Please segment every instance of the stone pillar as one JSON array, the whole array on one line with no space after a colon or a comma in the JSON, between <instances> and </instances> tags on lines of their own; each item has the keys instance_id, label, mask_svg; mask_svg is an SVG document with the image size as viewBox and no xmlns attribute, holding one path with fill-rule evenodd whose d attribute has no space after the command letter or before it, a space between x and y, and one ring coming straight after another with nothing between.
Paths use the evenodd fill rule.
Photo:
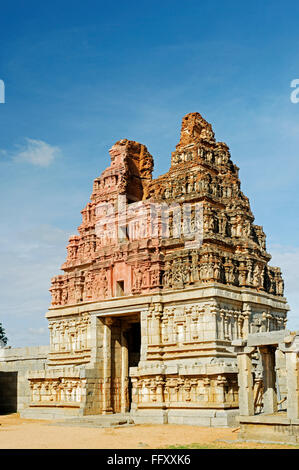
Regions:
<instances>
[{"instance_id":1,"label":"stone pillar","mask_svg":"<svg viewBox=\"0 0 299 470\"><path fill-rule=\"evenodd\" d=\"M297 352L285 352L286 360L287 387L287 414L288 418L295 419L299 419L299 374L298 359Z\"/></svg>"},{"instance_id":2,"label":"stone pillar","mask_svg":"<svg viewBox=\"0 0 299 470\"><path fill-rule=\"evenodd\" d=\"M111 404L111 328L113 323L113 319L108 316L105 320L104 328L103 349L103 402L102 413L105 414L111 413L113 412Z\"/></svg>"},{"instance_id":3,"label":"stone pillar","mask_svg":"<svg viewBox=\"0 0 299 470\"><path fill-rule=\"evenodd\" d=\"M252 368L251 354L255 348L248 348L246 347L237 354L238 366L238 374L239 396L239 405L240 415L247 416L254 416L254 396Z\"/></svg>"},{"instance_id":4,"label":"stone pillar","mask_svg":"<svg viewBox=\"0 0 299 470\"><path fill-rule=\"evenodd\" d=\"M276 373L277 397L279 402L283 399L287 397L287 388L286 365L286 358L285 353L278 348L277 349L275 353ZM286 401L285 404L281 403L278 407L280 409L284 408L286 405Z\"/></svg>"},{"instance_id":5,"label":"stone pillar","mask_svg":"<svg viewBox=\"0 0 299 470\"><path fill-rule=\"evenodd\" d=\"M218 334L218 339L223 340L225 339L225 323L224 318L225 320L225 315L224 311L221 311L220 314L220 322Z\"/></svg>"},{"instance_id":6,"label":"stone pillar","mask_svg":"<svg viewBox=\"0 0 299 470\"><path fill-rule=\"evenodd\" d=\"M152 344L156 345L160 345L161 341L161 322L162 312L163 308L161 304L155 304L155 309L153 313L152 334Z\"/></svg>"},{"instance_id":7,"label":"stone pillar","mask_svg":"<svg viewBox=\"0 0 299 470\"><path fill-rule=\"evenodd\" d=\"M121 413L125 413L129 411L128 406L129 406L128 399L128 390L129 370L129 366L128 347L127 340L125 336L125 332L128 326L122 321L121 338Z\"/></svg>"},{"instance_id":8,"label":"stone pillar","mask_svg":"<svg viewBox=\"0 0 299 470\"><path fill-rule=\"evenodd\" d=\"M225 403L226 396L225 395L225 385L227 385L227 380L225 376L218 375L217 378L215 385L216 391L216 403L221 403L221 404Z\"/></svg>"},{"instance_id":9,"label":"stone pillar","mask_svg":"<svg viewBox=\"0 0 299 470\"><path fill-rule=\"evenodd\" d=\"M266 414L271 414L276 413L278 408L277 405L276 375L275 366L275 348L270 346L259 348L261 353L263 369L263 382L264 388L263 401L264 405L263 412Z\"/></svg>"},{"instance_id":10,"label":"stone pillar","mask_svg":"<svg viewBox=\"0 0 299 470\"><path fill-rule=\"evenodd\" d=\"M219 307L217 302L212 300L210 303L208 310L205 313L205 318L204 337L204 341L217 341L217 319L219 312Z\"/></svg>"},{"instance_id":11,"label":"stone pillar","mask_svg":"<svg viewBox=\"0 0 299 470\"><path fill-rule=\"evenodd\" d=\"M243 306L243 316L244 320L243 325L243 332L242 337L246 339L247 338L249 333L250 333L250 323L251 307L248 303L244 303Z\"/></svg>"},{"instance_id":12,"label":"stone pillar","mask_svg":"<svg viewBox=\"0 0 299 470\"><path fill-rule=\"evenodd\" d=\"M141 362L146 361L148 344L150 343L150 339L149 337L151 332L150 331L148 327L148 316L149 312L148 309L141 311L140 316L141 337L140 361Z\"/></svg>"},{"instance_id":13,"label":"stone pillar","mask_svg":"<svg viewBox=\"0 0 299 470\"><path fill-rule=\"evenodd\" d=\"M173 307L169 309L168 314L168 333L169 343L174 343L175 341L174 321L174 318L175 308Z\"/></svg>"}]
</instances>

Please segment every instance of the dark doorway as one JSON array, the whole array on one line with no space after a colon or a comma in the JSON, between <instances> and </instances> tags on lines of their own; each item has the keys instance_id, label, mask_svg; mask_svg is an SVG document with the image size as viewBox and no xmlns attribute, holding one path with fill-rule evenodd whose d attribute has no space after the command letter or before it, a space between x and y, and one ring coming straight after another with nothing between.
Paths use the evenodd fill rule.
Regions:
<instances>
[{"instance_id":1,"label":"dark doorway","mask_svg":"<svg viewBox=\"0 0 299 470\"><path fill-rule=\"evenodd\" d=\"M129 367L137 367L140 360L141 332L140 324L139 322L137 323L133 323L126 333L127 337L128 347L129 363Z\"/></svg>"},{"instance_id":2,"label":"dark doorway","mask_svg":"<svg viewBox=\"0 0 299 470\"><path fill-rule=\"evenodd\" d=\"M17 409L17 400L18 378L18 372L0 372L0 414L16 413Z\"/></svg>"},{"instance_id":3,"label":"dark doorway","mask_svg":"<svg viewBox=\"0 0 299 470\"><path fill-rule=\"evenodd\" d=\"M115 317L111 326L111 393L110 397L113 413L127 412L131 409L132 395L132 385L129 373L130 367L137 367L140 360L141 336L140 319L139 314L129 315L130 316Z\"/></svg>"},{"instance_id":4,"label":"dark doorway","mask_svg":"<svg viewBox=\"0 0 299 470\"><path fill-rule=\"evenodd\" d=\"M132 323L131 327L127 330L126 334L128 346L128 363L129 368L132 367L137 367L140 360L141 337L141 333L140 322L136 323ZM129 399L129 406L131 409L132 397L132 383L129 375L128 391Z\"/></svg>"}]
</instances>

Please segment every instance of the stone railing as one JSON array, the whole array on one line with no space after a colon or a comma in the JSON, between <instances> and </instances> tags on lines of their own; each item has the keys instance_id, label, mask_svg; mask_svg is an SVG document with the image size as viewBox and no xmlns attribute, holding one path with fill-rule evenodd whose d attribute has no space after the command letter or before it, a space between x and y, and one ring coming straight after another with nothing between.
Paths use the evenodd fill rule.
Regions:
<instances>
[{"instance_id":1,"label":"stone railing","mask_svg":"<svg viewBox=\"0 0 299 470\"><path fill-rule=\"evenodd\" d=\"M138 368L130 368L130 374L133 386L132 395L133 408L149 408L163 405L169 408L238 408L238 395L237 370L234 365L227 366L218 364L220 365L209 365L190 368L186 367L181 369L179 373L173 375L174 370L170 371L171 375L166 374L162 367L151 367L140 376ZM211 376L206 373L212 372Z\"/></svg>"},{"instance_id":2,"label":"stone railing","mask_svg":"<svg viewBox=\"0 0 299 470\"><path fill-rule=\"evenodd\" d=\"M80 378L80 371L70 368L64 370L60 369L45 371L30 372L28 375L28 379L30 383L31 395L30 406L47 406L70 407L79 407L84 400L86 393L86 379Z\"/></svg>"}]
</instances>

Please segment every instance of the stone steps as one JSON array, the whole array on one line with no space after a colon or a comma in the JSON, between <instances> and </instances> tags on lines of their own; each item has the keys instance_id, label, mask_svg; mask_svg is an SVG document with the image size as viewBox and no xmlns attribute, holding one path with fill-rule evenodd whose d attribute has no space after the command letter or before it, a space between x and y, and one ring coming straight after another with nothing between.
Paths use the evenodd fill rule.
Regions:
<instances>
[{"instance_id":1,"label":"stone steps","mask_svg":"<svg viewBox=\"0 0 299 470\"><path fill-rule=\"evenodd\" d=\"M112 414L110 415L92 415L80 417L71 418L67 418L62 421L52 423L49 425L77 426L90 427L98 427L102 428L107 427L113 427L133 425L134 421L129 414Z\"/></svg>"}]
</instances>

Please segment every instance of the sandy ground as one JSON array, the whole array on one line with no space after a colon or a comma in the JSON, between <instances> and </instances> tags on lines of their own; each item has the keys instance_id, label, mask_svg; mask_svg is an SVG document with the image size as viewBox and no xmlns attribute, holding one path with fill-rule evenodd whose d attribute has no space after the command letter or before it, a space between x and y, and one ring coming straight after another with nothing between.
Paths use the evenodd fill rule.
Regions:
<instances>
[{"instance_id":1,"label":"sandy ground","mask_svg":"<svg viewBox=\"0 0 299 470\"><path fill-rule=\"evenodd\" d=\"M231 429L219 428L211 428L182 425L137 425L128 427L108 428L77 427L56 425L49 421L21 419L18 414L0 416L0 449L140 449L145 448L164 449L173 446L184 446L194 444L198 444L213 448L270 448L275 449L280 448L284 449L297 447L284 445L279 445L244 443L237 442L238 434Z\"/></svg>"}]
</instances>

